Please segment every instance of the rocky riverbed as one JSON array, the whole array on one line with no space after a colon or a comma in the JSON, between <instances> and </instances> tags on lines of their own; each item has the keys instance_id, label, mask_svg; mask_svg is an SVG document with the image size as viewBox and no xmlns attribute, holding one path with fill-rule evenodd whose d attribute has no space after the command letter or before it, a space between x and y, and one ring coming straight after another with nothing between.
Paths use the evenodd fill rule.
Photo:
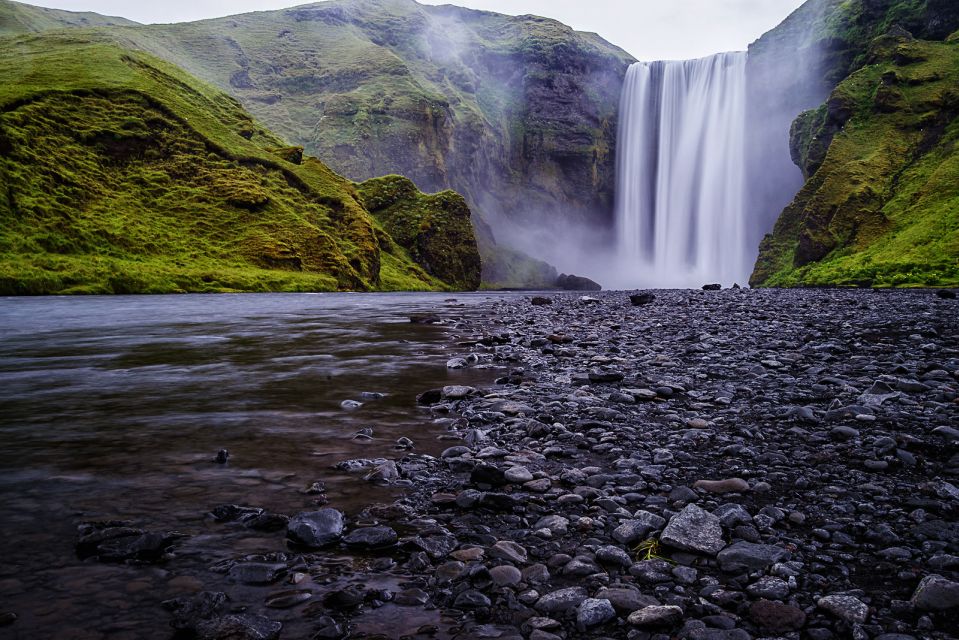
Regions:
<instances>
[{"instance_id":1,"label":"rocky riverbed","mask_svg":"<svg viewBox=\"0 0 959 640\"><path fill-rule=\"evenodd\" d=\"M210 567L221 579L195 585L166 604L178 635L203 638L485 638L545 640L583 638L746 640L753 638L954 639L959 627L959 304L928 291L724 291L658 291L631 299L627 293L504 297L466 315L449 306L417 320L441 323L458 350L448 367L500 367L495 386L424 389L418 400L424 424L442 425L448 446L438 457L417 453L417 432L399 440L392 458L338 461L335 472L354 474L356 483L389 484L405 490L398 500L344 513L320 482L304 488L316 506L301 513L275 514L269 505L210 505L211 516L222 528L253 527L287 540L287 551L239 553ZM182 540L178 532L147 532L126 523L82 524L80 552L109 561L161 562L174 573ZM375 426L356 437L378 438Z\"/></svg>"}]
</instances>

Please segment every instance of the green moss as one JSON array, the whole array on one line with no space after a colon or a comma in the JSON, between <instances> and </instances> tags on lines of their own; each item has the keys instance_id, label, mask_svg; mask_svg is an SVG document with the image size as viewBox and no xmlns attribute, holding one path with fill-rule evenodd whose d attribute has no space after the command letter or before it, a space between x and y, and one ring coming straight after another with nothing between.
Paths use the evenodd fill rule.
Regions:
<instances>
[{"instance_id":1,"label":"green moss","mask_svg":"<svg viewBox=\"0 0 959 640\"><path fill-rule=\"evenodd\" d=\"M870 53L873 63L852 75L837 88L828 105L842 104L848 118L830 139L827 153L794 202L784 211L773 233L764 240L751 283L762 286L835 285L910 286L954 286L959 284L959 92L959 43L938 43L886 37L878 40ZM815 134L822 131L821 111L801 117L794 126L794 147L805 148L808 159Z\"/></svg>"},{"instance_id":2,"label":"green moss","mask_svg":"<svg viewBox=\"0 0 959 640\"><path fill-rule=\"evenodd\" d=\"M481 280L482 264L470 217L470 210L462 196L450 191L429 195L421 194L409 179L399 176L388 176L367 181L356 186L364 205L380 222L395 242L405 250L417 264L432 276L450 284L456 288L472 290L478 288Z\"/></svg>"},{"instance_id":3,"label":"green moss","mask_svg":"<svg viewBox=\"0 0 959 640\"><path fill-rule=\"evenodd\" d=\"M233 99L150 56L126 50L95 35L53 34L5 39L0 58L0 292L34 294L63 293L161 293L187 291L275 291L401 289L446 289L451 285L425 273L363 207L352 184L263 129Z\"/></svg>"}]
</instances>

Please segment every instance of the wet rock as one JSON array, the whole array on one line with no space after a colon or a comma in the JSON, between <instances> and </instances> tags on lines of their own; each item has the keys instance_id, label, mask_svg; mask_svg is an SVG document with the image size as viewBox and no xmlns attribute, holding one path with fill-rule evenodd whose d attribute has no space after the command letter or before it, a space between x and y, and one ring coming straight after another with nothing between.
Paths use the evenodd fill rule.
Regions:
<instances>
[{"instance_id":1,"label":"wet rock","mask_svg":"<svg viewBox=\"0 0 959 640\"><path fill-rule=\"evenodd\" d=\"M630 625L642 629L666 629L676 626L682 621L683 615L683 611L680 607L673 605L660 606L654 605L635 611L628 616L627 621Z\"/></svg>"},{"instance_id":2,"label":"wet rock","mask_svg":"<svg viewBox=\"0 0 959 640\"><path fill-rule=\"evenodd\" d=\"M266 607L276 609L289 609L304 603L312 599L312 592L308 590L288 590L279 592L272 593L267 596L264 603Z\"/></svg>"},{"instance_id":3,"label":"wet rock","mask_svg":"<svg viewBox=\"0 0 959 640\"><path fill-rule=\"evenodd\" d=\"M423 590L418 588L411 588L398 592L395 596L393 601L396 605L409 607L425 605L429 600L429 594Z\"/></svg>"},{"instance_id":4,"label":"wet rock","mask_svg":"<svg viewBox=\"0 0 959 640\"><path fill-rule=\"evenodd\" d=\"M722 284L706 284L702 286L702 290L707 291L718 291L722 290Z\"/></svg>"},{"instance_id":5,"label":"wet rock","mask_svg":"<svg viewBox=\"0 0 959 640\"><path fill-rule=\"evenodd\" d=\"M716 555L725 545L722 535L722 529L718 518L695 505L688 505L678 514L669 521L660 538L662 542L677 549L712 555Z\"/></svg>"},{"instance_id":6,"label":"wet rock","mask_svg":"<svg viewBox=\"0 0 959 640\"><path fill-rule=\"evenodd\" d=\"M229 458L229 451L226 449L222 449L218 451L213 460L214 463L222 465L227 463Z\"/></svg>"},{"instance_id":7,"label":"wet rock","mask_svg":"<svg viewBox=\"0 0 959 640\"><path fill-rule=\"evenodd\" d=\"M248 562L246 563L239 563L231 567L228 574L231 580L244 584L253 585L269 585L279 580L286 572L286 564L274 563Z\"/></svg>"},{"instance_id":8,"label":"wet rock","mask_svg":"<svg viewBox=\"0 0 959 640\"><path fill-rule=\"evenodd\" d=\"M123 522L95 522L78 525L77 553L82 558L95 557L104 562L156 563L162 560L177 542L186 536L178 532L149 532L134 528Z\"/></svg>"},{"instance_id":9,"label":"wet rock","mask_svg":"<svg viewBox=\"0 0 959 640\"><path fill-rule=\"evenodd\" d=\"M363 592L356 588L348 587L347 588L335 590L325 595L323 599L324 606L330 609L337 610L347 610L354 609L363 604L365 598Z\"/></svg>"},{"instance_id":10,"label":"wet rock","mask_svg":"<svg viewBox=\"0 0 959 640\"><path fill-rule=\"evenodd\" d=\"M802 629L806 622L806 614L800 609L791 605L765 600L759 600L751 605L749 609L749 618L765 633L782 634Z\"/></svg>"},{"instance_id":11,"label":"wet rock","mask_svg":"<svg viewBox=\"0 0 959 640\"><path fill-rule=\"evenodd\" d=\"M341 408L349 411L356 410L362 408L363 403L358 401L352 400L345 400L340 403Z\"/></svg>"},{"instance_id":12,"label":"wet rock","mask_svg":"<svg viewBox=\"0 0 959 640\"><path fill-rule=\"evenodd\" d=\"M283 624L258 615L246 614L231 614L209 620L204 620L198 623L195 630L197 640L278 640Z\"/></svg>"},{"instance_id":13,"label":"wet rock","mask_svg":"<svg viewBox=\"0 0 959 640\"><path fill-rule=\"evenodd\" d=\"M852 596L838 594L821 597L817 602L818 607L847 622L861 624L867 621L869 611L869 607L857 598Z\"/></svg>"},{"instance_id":14,"label":"wet rock","mask_svg":"<svg viewBox=\"0 0 959 640\"><path fill-rule=\"evenodd\" d=\"M951 581L940 575L933 574L926 577L920 582L912 596L911 601L916 608L923 611L943 611L959 607L959 583Z\"/></svg>"},{"instance_id":15,"label":"wet rock","mask_svg":"<svg viewBox=\"0 0 959 640\"><path fill-rule=\"evenodd\" d=\"M338 510L331 508L325 508L317 511L298 514L291 519L287 529L287 537L295 543L310 548L322 548L340 540L344 530L345 522L344 515Z\"/></svg>"},{"instance_id":16,"label":"wet rock","mask_svg":"<svg viewBox=\"0 0 959 640\"><path fill-rule=\"evenodd\" d=\"M644 594L636 588L618 587L602 588L596 593L596 598L609 600L617 611L623 614L627 614L642 608L660 604L656 598Z\"/></svg>"},{"instance_id":17,"label":"wet rock","mask_svg":"<svg viewBox=\"0 0 959 640\"><path fill-rule=\"evenodd\" d=\"M616 617L615 609L609 600L590 598L583 601L578 607L576 616L577 624L580 629L586 629L601 625L612 620Z\"/></svg>"},{"instance_id":18,"label":"wet rock","mask_svg":"<svg viewBox=\"0 0 959 640\"><path fill-rule=\"evenodd\" d=\"M13 625L17 621L18 617L15 613L11 612L0 612L0 627Z\"/></svg>"},{"instance_id":19,"label":"wet rock","mask_svg":"<svg viewBox=\"0 0 959 640\"><path fill-rule=\"evenodd\" d=\"M373 526L355 529L344 538L344 541L348 546L362 548L380 548L395 545L398 539L398 534L392 528L384 526Z\"/></svg>"},{"instance_id":20,"label":"wet rock","mask_svg":"<svg viewBox=\"0 0 959 640\"><path fill-rule=\"evenodd\" d=\"M458 400L466 398L477 392L474 387L459 385L451 385L443 388L442 391L442 398L449 400Z\"/></svg>"},{"instance_id":21,"label":"wet rock","mask_svg":"<svg viewBox=\"0 0 959 640\"><path fill-rule=\"evenodd\" d=\"M229 599L225 593L204 591L194 595L182 597L164 601L161 605L172 614L173 618L170 625L177 630L194 630L201 621L215 618L225 611Z\"/></svg>"}]
</instances>

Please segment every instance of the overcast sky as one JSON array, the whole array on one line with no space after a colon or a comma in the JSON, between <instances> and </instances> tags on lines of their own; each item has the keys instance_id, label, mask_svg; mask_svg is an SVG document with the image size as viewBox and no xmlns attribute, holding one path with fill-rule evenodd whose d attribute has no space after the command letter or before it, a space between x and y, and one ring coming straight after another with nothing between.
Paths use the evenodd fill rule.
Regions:
<instances>
[{"instance_id":1,"label":"overcast sky","mask_svg":"<svg viewBox=\"0 0 959 640\"><path fill-rule=\"evenodd\" d=\"M419 0L424 4L451 4L512 14L535 14L557 19L580 30L596 32L641 60L694 58L724 51L745 49L748 44L776 25L801 4L804 0L459 0ZM148 2L141 0L33 0L30 4L77 11L89 11L132 19L142 23L188 21L253 11L283 8L307 3L301 0L163 0Z\"/></svg>"}]
</instances>

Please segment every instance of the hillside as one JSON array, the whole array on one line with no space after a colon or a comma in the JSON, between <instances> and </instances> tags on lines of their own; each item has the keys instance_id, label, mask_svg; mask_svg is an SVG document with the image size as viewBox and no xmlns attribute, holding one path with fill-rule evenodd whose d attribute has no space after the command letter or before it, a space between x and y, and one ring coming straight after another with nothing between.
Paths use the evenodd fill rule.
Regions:
<instances>
[{"instance_id":1,"label":"hillside","mask_svg":"<svg viewBox=\"0 0 959 640\"><path fill-rule=\"evenodd\" d=\"M70 31L3 39L0 49L0 239L0 293L126 293L192 291L269 291L477 288L479 281L479 260L466 206L449 209L450 194L414 195L420 206L442 210L448 222L433 245L455 237L454 252L465 252L461 269L444 271L445 282L414 261L361 204L354 185L260 126L235 100L153 56L128 50L88 32Z\"/></svg>"},{"instance_id":2,"label":"hillside","mask_svg":"<svg viewBox=\"0 0 959 640\"><path fill-rule=\"evenodd\" d=\"M21 34L73 27L122 26L136 25L137 23L123 18L106 16L88 12L74 12L38 7L5 0L0 3L0 36Z\"/></svg>"},{"instance_id":3,"label":"hillside","mask_svg":"<svg viewBox=\"0 0 959 640\"><path fill-rule=\"evenodd\" d=\"M593 34L579 33L556 21L532 16L513 17L446 6L422 6L412 0L336 0L286 10L254 13L194 23L110 29L111 38L161 57L232 94L258 119L285 138L328 163L334 170L356 181L393 173L408 176L425 192L451 188L464 195L473 211L488 225L477 224L477 232L492 279L508 279L523 270L536 272L546 265L515 264L517 255L497 249L496 243L515 244L531 229L577 234L576 226L602 234L611 224L614 195L616 118L622 82L630 56ZM550 244L542 239L539 246L521 247L535 253L546 253Z\"/></svg>"},{"instance_id":4,"label":"hillside","mask_svg":"<svg viewBox=\"0 0 959 640\"><path fill-rule=\"evenodd\" d=\"M761 185L755 176L767 176L766 187L788 194L785 184L802 190L778 217L773 233L763 240L751 283L760 286L872 284L883 285L957 284L957 242L953 146L956 115L951 96L956 83L956 44L941 42L959 26L959 6L947 0L812 0L750 48L751 79L756 113L749 119L755 130L782 127L784 148L788 129L790 155L798 169L784 170L785 153L758 150L753 156L753 185ZM769 219L777 219L779 202L761 193L756 197Z\"/></svg>"},{"instance_id":5,"label":"hillside","mask_svg":"<svg viewBox=\"0 0 959 640\"><path fill-rule=\"evenodd\" d=\"M821 108L802 114L792 131L794 157L810 179L781 216L772 235L764 240L752 283L767 286L824 285L931 286L959 284L959 111L959 36L948 43L917 41L906 35L888 35L877 40L872 47L868 64L841 83Z\"/></svg>"}]
</instances>

